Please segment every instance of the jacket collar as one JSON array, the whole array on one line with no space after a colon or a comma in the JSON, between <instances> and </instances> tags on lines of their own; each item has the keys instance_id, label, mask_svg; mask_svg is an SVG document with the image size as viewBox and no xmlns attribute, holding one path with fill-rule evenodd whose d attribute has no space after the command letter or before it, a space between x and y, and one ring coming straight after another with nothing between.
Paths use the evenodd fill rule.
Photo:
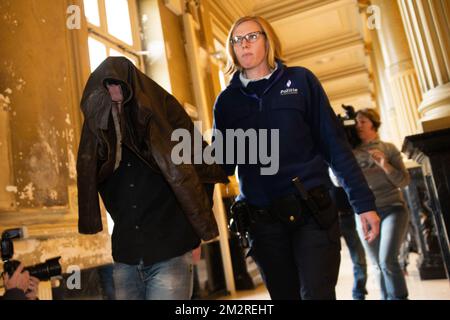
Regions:
<instances>
[{"instance_id":1,"label":"jacket collar","mask_svg":"<svg viewBox=\"0 0 450 320\"><path fill-rule=\"evenodd\" d=\"M272 74L269 79L269 83L273 84L272 83L280 79L286 68L286 67L281 61L277 60L276 63L277 63L277 67L275 71ZM229 85L230 88L245 88L240 79L240 71L236 71L233 75Z\"/></svg>"}]
</instances>

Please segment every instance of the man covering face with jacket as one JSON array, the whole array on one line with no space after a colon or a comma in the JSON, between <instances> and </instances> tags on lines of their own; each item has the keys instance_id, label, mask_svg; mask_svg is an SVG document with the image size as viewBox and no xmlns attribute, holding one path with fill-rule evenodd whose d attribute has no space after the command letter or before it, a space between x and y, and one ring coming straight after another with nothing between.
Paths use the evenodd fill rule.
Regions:
<instances>
[{"instance_id":1,"label":"man covering face with jacket","mask_svg":"<svg viewBox=\"0 0 450 320\"><path fill-rule=\"evenodd\" d=\"M117 299L189 299L192 292L192 250L199 246L201 240L211 240L219 234L212 210L212 192L215 183L229 181L219 165L193 164L175 164L170 157L175 144L170 137L175 129L184 129L189 131L193 140L195 128L190 118L176 99L134 66L128 59L121 57L109 57L92 73L86 85L81 102L84 120L77 161L79 216L79 233L93 234L102 230L98 192L114 222L112 238L112 253L114 261L114 279Z\"/></svg>"}]
</instances>

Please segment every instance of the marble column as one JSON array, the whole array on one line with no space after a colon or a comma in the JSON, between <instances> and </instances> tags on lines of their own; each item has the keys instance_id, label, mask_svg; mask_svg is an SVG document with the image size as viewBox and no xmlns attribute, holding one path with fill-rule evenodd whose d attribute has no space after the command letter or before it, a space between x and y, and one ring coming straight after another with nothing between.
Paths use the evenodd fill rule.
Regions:
<instances>
[{"instance_id":1,"label":"marble column","mask_svg":"<svg viewBox=\"0 0 450 320\"><path fill-rule=\"evenodd\" d=\"M401 147L403 140L398 123L398 118L390 86L385 73L385 68L378 37L375 31L370 32L370 48L369 53L373 70L376 93L377 104L379 108L381 117L382 125L379 131L380 137L383 140L389 141L395 144L399 148Z\"/></svg>"},{"instance_id":2,"label":"marble column","mask_svg":"<svg viewBox=\"0 0 450 320\"><path fill-rule=\"evenodd\" d=\"M405 28L409 45L411 49L413 61L418 74L420 86L423 97L418 109L420 115L420 119L423 131L431 131L450 127L450 27L449 23L450 11L450 3L446 0L398 0L398 3Z\"/></svg>"},{"instance_id":3,"label":"marble column","mask_svg":"<svg viewBox=\"0 0 450 320\"><path fill-rule=\"evenodd\" d=\"M406 44L407 42L405 33L400 14L399 7L395 1L387 0L374 0L370 2L379 8L380 16L380 26L376 31L381 49L385 70L385 74L391 91L396 112L398 118L397 124L401 138L416 133L420 130L420 126L418 108L419 104L422 99L416 73L409 48Z\"/></svg>"}]
</instances>

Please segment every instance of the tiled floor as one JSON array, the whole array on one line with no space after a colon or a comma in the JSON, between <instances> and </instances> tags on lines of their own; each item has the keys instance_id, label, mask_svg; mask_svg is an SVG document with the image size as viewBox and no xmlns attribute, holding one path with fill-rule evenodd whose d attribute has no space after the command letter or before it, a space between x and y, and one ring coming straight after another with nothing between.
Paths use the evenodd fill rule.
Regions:
<instances>
[{"instance_id":1,"label":"tiled floor","mask_svg":"<svg viewBox=\"0 0 450 320\"><path fill-rule=\"evenodd\" d=\"M415 266L416 264L417 255L412 253L410 256L410 263L408 267L408 276L406 277L409 294L409 299L414 300L450 300L450 283L448 279L432 280L420 280L418 272ZM344 242L343 242L341 254L341 263L338 283L336 289L337 300L348 300L352 298L351 291L353 283L352 264L349 254ZM268 292L262 284L254 290L244 291L239 291L234 295L220 298L220 299L259 300L263 300L270 299ZM367 286L368 293L367 300L378 300L380 296L372 271L369 266L368 272L369 276Z\"/></svg>"}]
</instances>

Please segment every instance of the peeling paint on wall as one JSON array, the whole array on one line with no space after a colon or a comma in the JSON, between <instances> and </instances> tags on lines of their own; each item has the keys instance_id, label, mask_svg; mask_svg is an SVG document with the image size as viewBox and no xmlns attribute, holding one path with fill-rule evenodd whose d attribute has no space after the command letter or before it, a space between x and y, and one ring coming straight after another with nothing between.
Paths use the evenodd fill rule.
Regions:
<instances>
[{"instance_id":1,"label":"peeling paint on wall","mask_svg":"<svg viewBox=\"0 0 450 320\"><path fill-rule=\"evenodd\" d=\"M18 190L17 186L7 185L9 186L5 186L7 187L5 188L7 192L17 193L18 191Z\"/></svg>"},{"instance_id":2,"label":"peeling paint on wall","mask_svg":"<svg viewBox=\"0 0 450 320\"><path fill-rule=\"evenodd\" d=\"M11 77L11 79L14 79L16 74L15 75L15 70L12 62L10 61L5 61L3 62L4 68L5 73Z\"/></svg>"},{"instance_id":3,"label":"peeling paint on wall","mask_svg":"<svg viewBox=\"0 0 450 320\"><path fill-rule=\"evenodd\" d=\"M35 183L36 187L35 198L38 205L44 205L49 206L66 204L67 190L64 179L61 175L63 167L63 159L65 161L64 149L59 147L58 138L62 135L55 127L45 120L40 120L38 128L38 134L39 138L37 142L32 145L28 153L28 159L27 163L29 179Z\"/></svg>"},{"instance_id":4,"label":"peeling paint on wall","mask_svg":"<svg viewBox=\"0 0 450 320\"><path fill-rule=\"evenodd\" d=\"M4 61L3 65L6 72L6 73L10 78L8 81L8 83L16 84L15 85L16 90L21 91L22 91L25 85L26 85L26 81L22 78L17 79L15 70L13 62L9 61ZM4 92L8 95L11 95L13 92L11 88L7 88Z\"/></svg>"},{"instance_id":5,"label":"peeling paint on wall","mask_svg":"<svg viewBox=\"0 0 450 320\"><path fill-rule=\"evenodd\" d=\"M26 85L26 81L20 78L20 79L17 80L18 82L17 86L16 84L16 89L20 91L22 90L24 85Z\"/></svg>"},{"instance_id":6,"label":"peeling paint on wall","mask_svg":"<svg viewBox=\"0 0 450 320\"><path fill-rule=\"evenodd\" d=\"M49 192L49 196L51 200L57 200L58 196L58 192L55 190L50 190Z\"/></svg>"},{"instance_id":7,"label":"peeling paint on wall","mask_svg":"<svg viewBox=\"0 0 450 320\"><path fill-rule=\"evenodd\" d=\"M65 129L65 136L66 140L70 143L73 143L74 141L74 130L72 129Z\"/></svg>"},{"instance_id":8,"label":"peeling paint on wall","mask_svg":"<svg viewBox=\"0 0 450 320\"><path fill-rule=\"evenodd\" d=\"M32 182L30 182L30 183L26 185L22 192L19 192L19 198L22 199L30 200L30 201L34 200L34 193L35 189Z\"/></svg>"},{"instance_id":9,"label":"peeling paint on wall","mask_svg":"<svg viewBox=\"0 0 450 320\"><path fill-rule=\"evenodd\" d=\"M10 32L14 34L17 31L13 28L10 28L19 26L19 21L16 16L15 13L7 12L5 12L2 17L4 21L4 24L8 25L9 29ZM3 10L0 11L1 12L3 12Z\"/></svg>"},{"instance_id":10,"label":"peeling paint on wall","mask_svg":"<svg viewBox=\"0 0 450 320\"><path fill-rule=\"evenodd\" d=\"M11 107L10 105L11 101L8 95L4 96L3 94L0 94L0 109L6 112L7 112L11 111Z\"/></svg>"},{"instance_id":11,"label":"peeling paint on wall","mask_svg":"<svg viewBox=\"0 0 450 320\"><path fill-rule=\"evenodd\" d=\"M68 146L68 162L67 164L69 172L69 177L72 179L76 179L77 174L76 169L76 159L75 157L71 146Z\"/></svg>"}]
</instances>

